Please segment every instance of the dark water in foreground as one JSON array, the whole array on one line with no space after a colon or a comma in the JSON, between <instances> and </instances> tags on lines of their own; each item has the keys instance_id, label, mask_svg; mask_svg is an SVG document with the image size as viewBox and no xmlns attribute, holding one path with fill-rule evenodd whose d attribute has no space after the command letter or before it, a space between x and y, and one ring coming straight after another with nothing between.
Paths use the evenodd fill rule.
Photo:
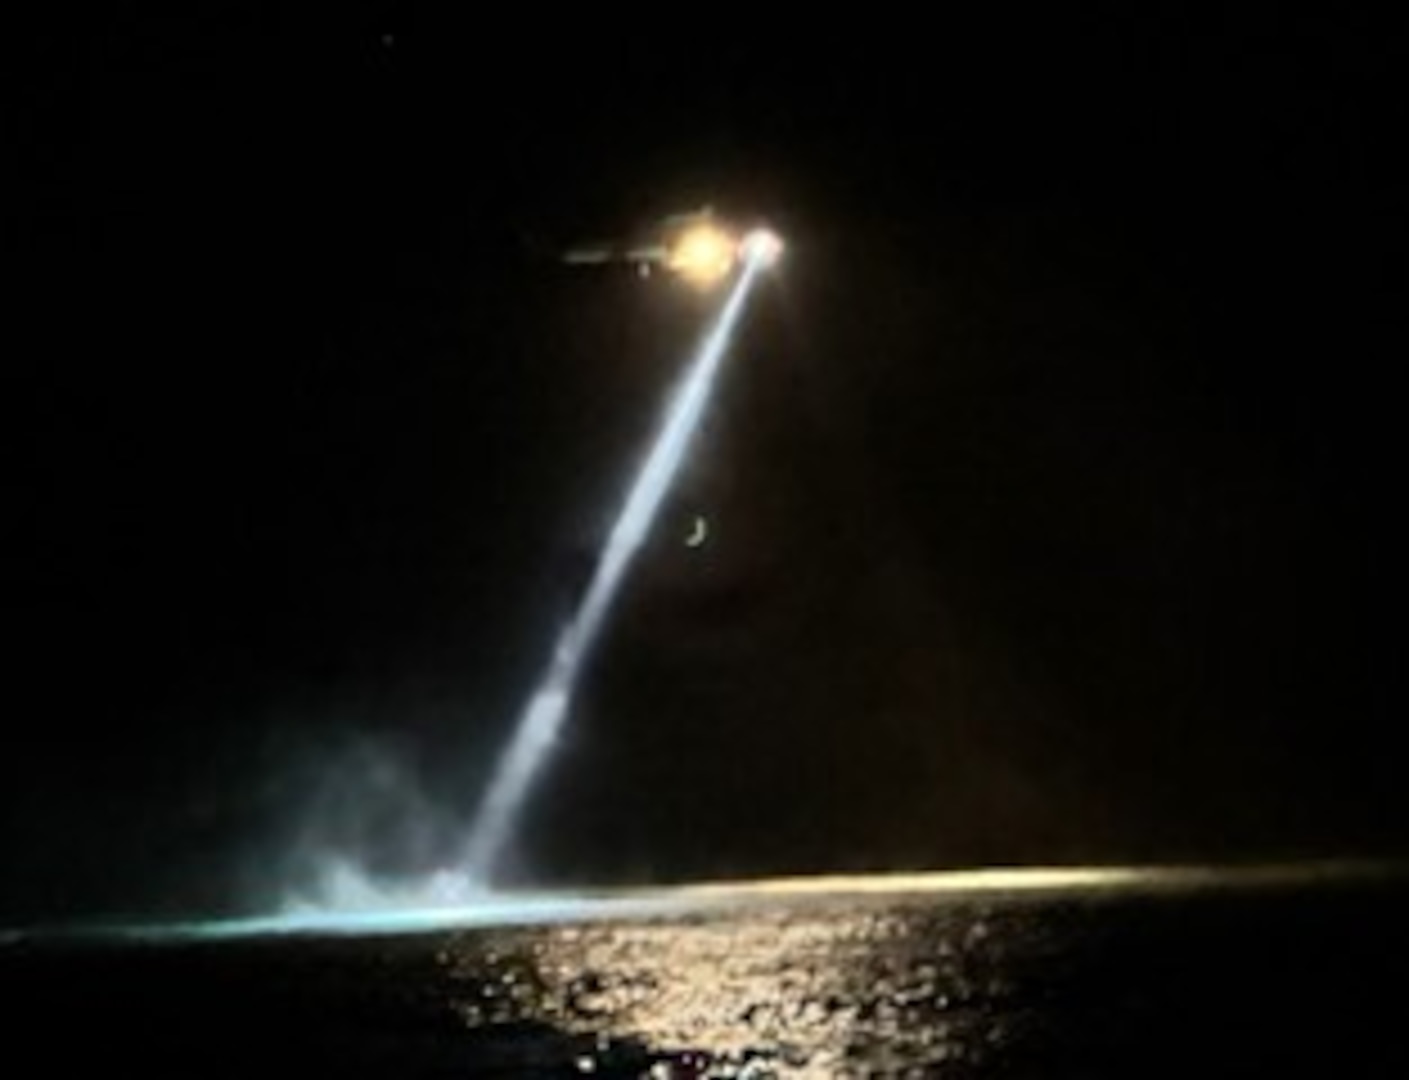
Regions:
<instances>
[{"instance_id":1,"label":"dark water in foreground","mask_svg":"<svg viewBox=\"0 0 1409 1080\"><path fill-rule=\"evenodd\" d=\"M914 895L765 901L735 910L711 909L674 916L362 936L267 936L208 942L12 941L0 950L4 1075L369 1076L783 1076L1096 1077L1409 1076L1409 943L1402 885L1365 885L956 897Z\"/></svg>"}]
</instances>

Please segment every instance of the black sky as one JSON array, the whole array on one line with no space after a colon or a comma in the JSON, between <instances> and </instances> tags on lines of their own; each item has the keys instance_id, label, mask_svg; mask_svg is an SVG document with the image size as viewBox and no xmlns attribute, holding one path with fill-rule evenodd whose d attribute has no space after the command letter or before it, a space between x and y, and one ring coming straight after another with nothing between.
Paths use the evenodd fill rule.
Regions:
<instances>
[{"instance_id":1,"label":"black sky","mask_svg":"<svg viewBox=\"0 0 1409 1080\"><path fill-rule=\"evenodd\" d=\"M1399 396L1404 291L1403 36L1398 27L1334 18L1048 17L1043 25L821 26L781 43L747 33L505 31L465 18L347 11L296 22L226 4L176 18L122 14L27 35L12 84L6 250L13 267L4 364L6 729L0 904L17 918L113 909L217 909L354 745L392 747L433 805L469 808L701 316L660 282L568 273L552 259L558 244L702 202L775 222L793 244L783 274L759 296L694 463L621 608L526 828L523 872L550 881L998 863L1401 852L1409 837L1397 764ZM680 524L702 511L716 526L703 558L678 543Z\"/></svg>"}]
</instances>

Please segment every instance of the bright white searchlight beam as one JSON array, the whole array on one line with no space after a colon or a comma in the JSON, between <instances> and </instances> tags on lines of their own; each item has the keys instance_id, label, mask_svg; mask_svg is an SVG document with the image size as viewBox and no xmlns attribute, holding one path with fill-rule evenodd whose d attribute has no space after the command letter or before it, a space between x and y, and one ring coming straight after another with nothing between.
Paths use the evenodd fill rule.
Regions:
<instances>
[{"instance_id":1,"label":"bright white searchlight beam","mask_svg":"<svg viewBox=\"0 0 1409 1080\"><path fill-rule=\"evenodd\" d=\"M464 850L463 869L471 881L487 884L530 790L567 715L585 661L595 643L632 560L646 538L702 416L722 360L759 271L777 259L781 246L772 233L755 233L742 246L744 259L740 275L669 405L663 425L635 479L578 610L560 632L547 669L524 708L511 740L503 753L481 803Z\"/></svg>"}]
</instances>

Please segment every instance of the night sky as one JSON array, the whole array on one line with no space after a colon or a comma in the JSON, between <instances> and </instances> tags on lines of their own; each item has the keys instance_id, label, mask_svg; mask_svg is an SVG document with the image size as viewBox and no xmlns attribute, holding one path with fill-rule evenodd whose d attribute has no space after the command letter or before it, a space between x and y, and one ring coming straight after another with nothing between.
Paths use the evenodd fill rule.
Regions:
<instances>
[{"instance_id":1,"label":"night sky","mask_svg":"<svg viewBox=\"0 0 1409 1080\"><path fill-rule=\"evenodd\" d=\"M24 33L10 86L3 410L4 783L0 787L0 922L108 912L224 912L278 876L290 849L315 838L362 845L385 870L425 870L461 827L583 577L709 308L664 280L559 264L562 248L705 203L784 233L789 255L756 296L695 453L617 609L563 741L532 800L510 876L550 884L1070 861L1249 859L1402 853L1409 845L1400 757L1399 459L1405 279L1405 38L1399 27L1339 20L1051 15L1021 26L925 16L923 27L824 25L771 41L744 25L663 16L652 29L500 28L494 19L347 6L300 21L208 2L175 19L124 13ZM696 513L713 528L703 548L683 544Z\"/></svg>"}]
</instances>

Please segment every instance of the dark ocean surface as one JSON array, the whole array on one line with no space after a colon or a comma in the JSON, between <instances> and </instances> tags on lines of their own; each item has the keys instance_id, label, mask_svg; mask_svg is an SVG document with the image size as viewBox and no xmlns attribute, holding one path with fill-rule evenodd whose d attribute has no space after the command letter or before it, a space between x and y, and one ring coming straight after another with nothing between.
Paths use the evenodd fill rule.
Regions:
<instances>
[{"instance_id":1,"label":"dark ocean surface","mask_svg":"<svg viewBox=\"0 0 1409 1080\"><path fill-rule=\"evenodd\" d=\"M563 915L512 925L225 934L8 936L0 953L6 1076L111 1075L255 1076L968 1077L1385 1077L1409 1075L1406 892L1401 878L1306 882L939 892L923 889L689 900L647 911Z\"/></svg>"}]
</instances>

